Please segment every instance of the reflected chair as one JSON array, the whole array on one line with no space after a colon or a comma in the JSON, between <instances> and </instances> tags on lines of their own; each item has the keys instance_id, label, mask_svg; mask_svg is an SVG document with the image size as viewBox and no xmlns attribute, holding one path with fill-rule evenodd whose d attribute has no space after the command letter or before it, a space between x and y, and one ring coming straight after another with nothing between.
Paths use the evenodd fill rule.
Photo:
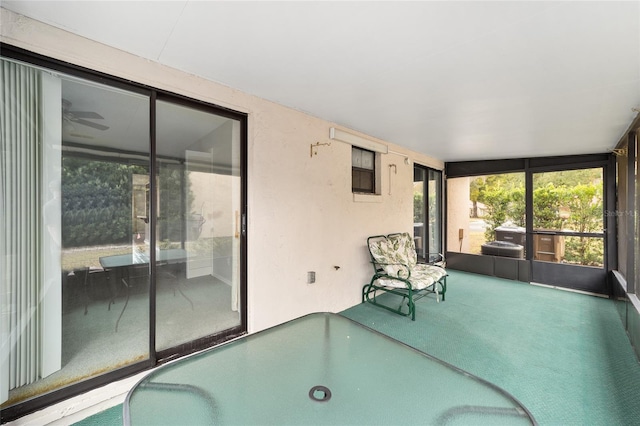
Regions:
<instances>
[{"instance_id":1,"label":"reflected chair","mask_svg":"<svg viewBox=\"0 0 640 426\"><path fill-rule=\"evenodd\" d=\"M68 275L68 277L72 277L76 282L77 286L81 286L81 291L83 295L84 307L84 315L87 315L88 311L88 306L91 299L89 288L92 279L91 275L98 272L102 272L104 270L100 268L86 266L82 268L75 270Z\"/></svg>"},{"instance_id":2,"label":"reflected chair","mask_svg":"<svg viewBox=\"0 0 640 426\"><path fill-rule=\"evenodd\" d=\"M121 275L120 279L125 290L125 301L115 325L115 331L118 331L119 324L128 305L130 300L130 295L133 288L137 285L144 284L145 288L149 289L149 280L150 276L149 266L146 262L140 264L132 265L121 269ZM173 288L174 298L177 290L190 305L193 311L194 307L193 301L182 291L182 281L180 278L180 269L175 270L175 264L167 262L157 262L157 273L158 277L170 282ZM110 310L111 305L115 303L115 294L110 300L108 308Z\"/></svg>"},{"instance_id":3,"label":"reflected chair","mask_svg":"<svg viewBox=\"0 0 640 426\"><path fill-rule=\"evenodd\" d=\"M429 294L435 294L437 300L445 300L447 272L444 267L445 262L443 254L429 255L430 263L418 263L414 242L413 238L407 233L395 233L395 234L372 236L367 239L367 244L374 271L370 283L363 287L362 302L368 302L404 316L409 316L415 321L415 301ZM387 303L385 298L380 298L382 292L402 296L399 307L394 307Z\"/></svg>"},{"instance_id":4,"label":"reflected chair","mask_svg":"<svg viewBox=\"0 0 640 426\"><path fill-rule=\"evenodd\" d=\"M173 290L174 298L176 295L176 291L182 295L184 299L188 301L193 311L194 307L193 301L183 292L184 283L183 285L183 279L185 275L184 268L184 263L179 262L177 263L158 263L157 268L158 276L163 280L167 280L170 284Z\"/></svg>"},{"instance_id":5,"label":"reflected chair","mask_svg":"<svg viewBox=\"0 0 640 426\"><path fill-rule=\"evenodd\" d=\"M87 278L88 274L86 272L87 268L82 268L69 271L62 271L62 277L63 289L62 293L63 297L62 305L65 313L72 311L81 299L84 306L84 314L86 315L88 311L88 298L86 292Z\"/></svg>"},{"instance_id":6,"label":"reflected chair","mask_svg":"<svg viewBox=\"0 0 640 426\"><path fill-rule=\"evenodd\" d=\"M125 267L119 268L121 276L119 278L125 289L125 301L121 311L116 322L115 330L117 333L118 329L119 323L129 303L131 290L136 283L142 282L146 290L149 286L149 265L143 262L142 264L132 265ZM110 310L112 304L115 304L116 293L113 293L108 305L108 310Z\"/></svg>"}]
</instances>

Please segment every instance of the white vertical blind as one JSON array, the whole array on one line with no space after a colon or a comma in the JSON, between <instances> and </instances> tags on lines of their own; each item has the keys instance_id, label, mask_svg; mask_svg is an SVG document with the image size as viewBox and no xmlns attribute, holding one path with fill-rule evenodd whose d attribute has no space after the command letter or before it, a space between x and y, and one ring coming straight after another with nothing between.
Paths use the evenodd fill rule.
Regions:
<instances>
[{"instance_id":1,"label":"white vertical blind","mask_svg":"<svg viewBox=\"0 0 640 426\"><path fill-rule=\"evenodd\" d=\"M43 233L41 242L42 258L42 278L43 292L41 301L42 309L42 377L46 377L61 368L62 358L62 292L61 249L62 239L61 216L61 148L62 123L60 112L61 108L62 90L61 80L57 77L41 72L42 90L41 102L42 120L42 191L41 202L43 206L41 219Z\"/></svg>"},{"instance_id":2,"label":"white vertical blind","mask_svg":"<svg viewBox=\"0 0 640 426\"><path fill-rule=\"evenodd\" d=\"M1 273L0 290L1 341L0 352L0 402L8 399L8 390L37 381L42 377L43 341L42 317L44 292L43 249L43 181L52 177L44 175L42 85L41 71L12 62L1 60L0 65L0 97L2 101L0 127L1 160L0 179L0 220L0 269ZM49 284L60 291L60 273ZM56 114L60 122L59 105Z\"/></svg>"}]
</instances>

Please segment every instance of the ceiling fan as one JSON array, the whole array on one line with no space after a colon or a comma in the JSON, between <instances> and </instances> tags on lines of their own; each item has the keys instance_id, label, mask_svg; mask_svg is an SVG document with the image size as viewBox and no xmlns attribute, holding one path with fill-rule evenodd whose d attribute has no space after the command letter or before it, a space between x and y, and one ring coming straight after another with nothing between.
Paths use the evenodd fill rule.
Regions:
<instances>
[{"instance_id":1,"label":"ceiling fan","mask_svg":"<svg viewBox=\"0 0 640 426\"><path fill-rule=\"evenodd\" d=\"M109 129L109 126L107 126L89 121L86 119L105 119L101 115L95 112L91 111L72 111L70 110L72 103L66 99L62 99L62 115L64 120L69 123L76 123L93 128L99 130L103 131Z\"/></svg>"}]
</instances>

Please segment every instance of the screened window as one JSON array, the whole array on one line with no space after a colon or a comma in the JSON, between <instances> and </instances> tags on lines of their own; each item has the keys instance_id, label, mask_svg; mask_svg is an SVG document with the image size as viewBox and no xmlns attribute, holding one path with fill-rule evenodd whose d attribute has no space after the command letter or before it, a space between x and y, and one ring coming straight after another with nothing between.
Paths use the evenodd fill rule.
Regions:
<instances>
[{"instance_id":1,"label":"screened window","mask_svg":"<svg viewBox=\"0 0 640 426\"><path fill-rule=\"evenodd\" d=\"M497 247L510 257L525 258L525 173L504 173L480 176L454 178L448 179L449 219L448 245L452 251L474 254L494 254Z\"/></svg>"},{"instance_id":2,"label":"screened window","mask_svg":"<svg viewBox=\"0 0 640 426\"><path fill-rule=\"evenodd\" d=\"M602 267L604 263L603 182L603 167L586 169L554 171L533 174L533 240L534 260L578 265Z\"/></svg>"},{"instance_id":3,"label":"screened window","mask_svg":"<svg viewBox=\"0 0 640 426\"><path fill-rule=\"evenodd\" d=\"M617 190L617 204L615 212L607 211L608 216L614 215L615 217L619 236L618 241L618 271L627 279L627 265L628 259L627 254L627 244L629 228L629 213L628 186L628 169L627 145L623 145L621 152L616 158L616 165L617 171L616 176L617 180L616 184Z\"/></svg>"}]
</instances>

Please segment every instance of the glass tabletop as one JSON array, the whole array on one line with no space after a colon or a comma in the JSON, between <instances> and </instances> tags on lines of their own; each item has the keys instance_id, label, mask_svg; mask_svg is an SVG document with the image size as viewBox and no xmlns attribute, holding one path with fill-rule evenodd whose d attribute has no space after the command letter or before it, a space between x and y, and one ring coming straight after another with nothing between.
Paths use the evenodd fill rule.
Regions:
<instances>
[{"instance_id":1,"label":"glass tabletop","mask_svg":"<svg viewBox=\"0 0 640 426\"><path fill-rule=\"evenodd\" d=\"M126 254L106 256L98 258L102 267L107 269L112 268L148 264L150 258L148 253L144 252L134 252ZM162 249L156 251L156 262L178 263L187 260L188 256L186 251L183 249Z\"/></svg>"},{"instance_id":2,"label":"glass tabletop","mask_svg":"<svg viewBox=\"0 0 640 426\"><path fill-rule=\"evenodd\" d=\"M340 315L327 313L314 313L236 340L158 368L143 379L129 392L124 405L124 422L131 425L196 424L280 425L291 424L436 424L459 425L478 424L505 425L536 424L528 410L506 392L486 382Z\"/></svg>"}]
</instances>

